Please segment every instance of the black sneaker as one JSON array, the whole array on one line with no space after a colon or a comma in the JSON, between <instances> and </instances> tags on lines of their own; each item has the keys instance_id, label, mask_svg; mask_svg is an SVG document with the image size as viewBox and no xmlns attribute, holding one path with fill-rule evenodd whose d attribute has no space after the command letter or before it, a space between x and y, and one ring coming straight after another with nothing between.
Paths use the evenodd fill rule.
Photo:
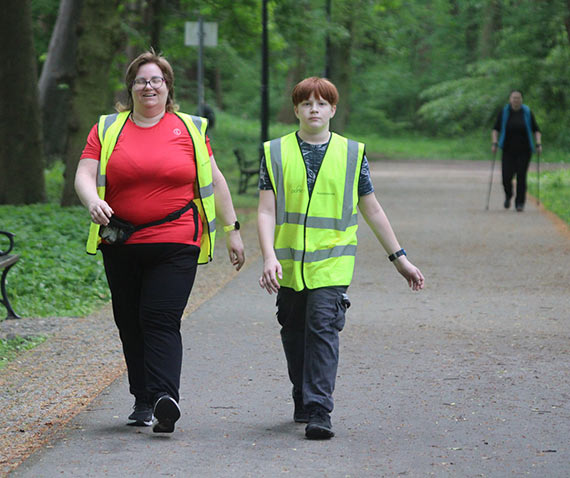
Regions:
<instances>
[{"instance_id":1,"label":"black sneaker","mask_svg":"<svg viewBox=\"0 0 570 478\"><path fill-rule=\"evenodd\" d=\"M153 408L151 404L146 401L136 399L133 408L133 412L128 416L129 425L134 426L151 426L153 419Z\"/></svg>"},{"instance_id":2,"label":"black sneaker","mask_svg":"<svg viewBox=\"0 0 570 478\"><path fill-rule=\"evenodd\" d=\"M509 209L511 204L511 198L506 198L504 202L504 207L505 209Z\"/></svg>"},{"instance_id":3,"label":"black sneaker","mask_svg":"<svg viewBox=\"0 0 570 478\"><path fill-rule=\"evenodd\" d=\"M519 212L523 212L524 210L524 204L517 204L516 207L516 211Z\"/></svg>"},{"instance_id":4,"label":"black sneaker","mask_svg":"<svg viewBox=\"0 0 570 478\"><path fill-rule=\"evenodd\" d=\"M332 426L329 413L323 408L319 406L315 406L310 410L309 421L305 429L305 434L306 438L319 440L320 439L331 439L334 435L332 430Z\"/></svg>"},{"instance_id":5,"label":"black sneaker","mask_svg":"<svg viewBox=\"0 0 570 478\"><path fill-rule=\"evenodd\" d=\"M302 397L297 397L293 396L294 404L294 412L293 419L294 417L294 422L299 423L309 423L309 413L308 409L304 407L303 401Z\"/></svg>"},{"instance_id":6,"label":"black sneaker","mask_svg":"<svg viewBox=\"0 0 570 478\"><path fill-rule=\"evenodd\" d=\"M172 433L175 428L175 422L179 419L181 414L179 406L175 400L167 394L159 398L155 404L154 409L154 414L155 422L153 426L153 432L158 433Z\"/></svg>"}]
</instances>

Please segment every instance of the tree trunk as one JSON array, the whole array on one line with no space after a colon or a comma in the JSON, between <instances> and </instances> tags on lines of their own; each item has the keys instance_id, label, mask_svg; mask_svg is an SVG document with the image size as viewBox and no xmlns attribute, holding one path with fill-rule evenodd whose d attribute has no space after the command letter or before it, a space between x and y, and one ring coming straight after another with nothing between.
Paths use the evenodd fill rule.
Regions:
<instances>
[{"instance_id":1,"label":"tree trunk","mask_svg":"<svg viewBox=\"0 0 570 478\"><path fill-rule=\"evenodd\" d=\"M500 30L501 16L501 7L500 0L488 0L486 4L486 8L484 9L483 20L479 42L479 59L491 58L495 48L495 33Z\"/></svg>"},{"instance_id":2,"label":"tree trunk","mask_svg":"<svg viewBox=\"0 0 570 478\"><path fill-rule=\"evenodd\" d=\"M162 0L149 0L147 5L146 16L147 14L146 22L148 30L149 30L150 42L151 47L154 48L157 53L160 52L160 41L162 21L161 15L162 7Z\"/></svg>"},{"instance_id":3,"label":"tree trunk","mask_svg":"<svg viewBox=\"0 0 570 478\"><path fill-rule=\"evenodd\" d=\"M76 73L75 68L75 59L77 48L77 31L83 0L62 0L59 7L57 20L50 41L47 58L42 70L39 82L39 93L40 107L42 114L43 138L44 151L48 160L63 156L67 142L69 110L70 110L71 86Z\"/></svg>"},{"instance_id":4,"label":"tree trunk","mask_svg":"<svg viewBox=\"0 0 570 478\"><path fill-rule=\"evenodd\" d=\"M3 46L1 56L0 83L5 88L0 98L0 204L28 204L46 201L43 154L41 140L41 120L38 100L36 58L33 41L31 10L30 0L7 0L3 3L0 18L0 41Z\"/></svg>"},{"instance_id":5,"label":"tree trunk","mask_svg":"<svg viewBox=\"0 0 570 478\"><path fill-rule=\"evenodd\" d=\"M143 18L144 16L143 0L132 0L123 3L124 10L121 16L121 20L124 25L128 25L129 30L140 32L144 30ZM125 61L119 67L125 72L132 61L142 52L140 47L133 42L133 38L129 35L125 44L123 54ZM121 102L119 103L126 104L128 92L122 81L123 88L120 90L116 90L114 96L114 103Z\"/></svg>"},{"instance_id":6,"label":"tree trunk","mask_svg":"<svg viewBox=\"0 0 570 478\"><path fill-rule=\"evenodd\" d=\"M348 6L348 8L333 10L333 18L338 18L337 23L341 25L347 30L348 34L340 38L332 38L330 46L331 61L330 68L330 79L336 86L339 92L339 100L336 113L331 122L331 129L338 133L342 134L348 124L350 113L350 92L352 80L352 66L351 62L354 31L354 10Z\"/></svg>"},{"instance_id":7,"label":"tree trunk","mask_svg":"<svg viewBox=\"0 0 570 478\"><path fill-rule=\"evenodd\" d=\"M478 17L476 9L473 5L467 4L465 7L464 17L469 19L465 25L463 30L465 41L466 64L474 62L478 59L478 47L479 33Z\"/></svg>"},{"instance_id":8,"label":"tree trunk","mask_svg":"<svg viewBox=\"0 0 570 478\"><path fill-rule=\"evenodd\" d=\"M296 58L295 65L288 71L285 83L285 88L282 105L277 115L277 122L288 124L293 124L297 122L297 118L296 118L291 100L291 96L292 90L297 83L305 78L306 70L306 49L299 45L296 49Z\"/></svg>"},{"instance_id":9,"label":"tree trunk","mask_svg":"<svg viewBox=\"0 0 570 478\"><path fill-rule=\"evenodd\" d=\"M69 125L69 138L65 163L65 177L64 188L61 201L61 206L68 206L80 203L74 191L74 176L81 153L85 145L88 134L93 125L97 122L99 115L111 112L113 97L109 74L113 58L121 46L121 35L119 21L118 7L119 0L85 0L80 22L76 67L77 71L77 76L72 89L72 107Z\"/></svg>"},{"instance_id":10,"label":"tree trunk","mask_svg":"<svg viewBox=\"0 0 570 478\"><path fill-rule=\"evenodd\" d=\"M348 123L350 114L350 91L352 79L351 56L351 42L350 39L344 42L340 43L331 42L331 80L336 86L339 92L339 100L336 113L331 122L331 129L340 134L343 133Z\"/></svg>"}]
</instances>

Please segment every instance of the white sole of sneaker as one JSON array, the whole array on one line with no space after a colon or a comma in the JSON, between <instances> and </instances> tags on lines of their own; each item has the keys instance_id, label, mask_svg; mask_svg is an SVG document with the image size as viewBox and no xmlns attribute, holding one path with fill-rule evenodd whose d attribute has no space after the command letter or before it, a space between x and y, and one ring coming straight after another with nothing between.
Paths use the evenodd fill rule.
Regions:
<instances>
[{"instance_id":1,"label":"white sole of sneaker","mask_svg":"<svg viewBox=\"0 0 570 478\"><path fill-rule=\"evenodd\" d=\"M147 421L145 420L130 420L127 425L131 426L140 427L148 426L152 426L154 421L154 417L150 419L152 420Z\"/></svg>"}]
</instances>

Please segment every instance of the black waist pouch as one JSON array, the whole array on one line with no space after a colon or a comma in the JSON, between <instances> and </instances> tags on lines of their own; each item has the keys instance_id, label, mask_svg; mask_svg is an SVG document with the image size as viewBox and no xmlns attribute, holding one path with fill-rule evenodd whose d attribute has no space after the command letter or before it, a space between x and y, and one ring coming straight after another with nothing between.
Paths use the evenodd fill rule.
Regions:
<instances>
[{"instance_id":1,"label":"black waist pouch","mask_svg":"<svg viewBox=\"0 0 570 478\"><path fill-rule=\"evenodd\" d=\"M116 216L112 216L106 226L101 226L99 230L99 235L106 243L114 245L124 244L128 239L137 229L133 224Z\"/></svg>"},{"instance_id":2,"label":"black waist pouch","mask_svg":"<svg viewBox=\"0 0 570 478\"><path fill-rule=\"evenodd\" d=\"M132 234L137 231L145 228L162 224L176 220L183 214L190 209L194 210L195 233L195 240L198 233L198 210L196 204L191 200L187 205L159 220L136 226L129 222L117 216L113 215L106 226L100 226L99 235L106 243L113 245L120 245L127 241Z\"/></svg>"}]
</instances>

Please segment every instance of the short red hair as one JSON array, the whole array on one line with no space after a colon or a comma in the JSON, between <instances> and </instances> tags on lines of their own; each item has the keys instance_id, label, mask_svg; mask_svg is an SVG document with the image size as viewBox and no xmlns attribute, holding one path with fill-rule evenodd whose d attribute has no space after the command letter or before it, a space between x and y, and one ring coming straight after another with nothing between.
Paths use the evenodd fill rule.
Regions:
<instances>
[{"instance_id":1,"label":"short red hair","mask_svg":"<svg viewBox=\"0 0 570 478\"><path fill-rule=\"evenodd\" d=\"M325 78L315 77L309 77L298 83L294 88L292 94L292 101L295 107L303 101L309 99L312 93L318 99L323 99L333 106L335 106L338 102L339 96L337 88L332 82Z\"/></svg>"}]
</instances>

